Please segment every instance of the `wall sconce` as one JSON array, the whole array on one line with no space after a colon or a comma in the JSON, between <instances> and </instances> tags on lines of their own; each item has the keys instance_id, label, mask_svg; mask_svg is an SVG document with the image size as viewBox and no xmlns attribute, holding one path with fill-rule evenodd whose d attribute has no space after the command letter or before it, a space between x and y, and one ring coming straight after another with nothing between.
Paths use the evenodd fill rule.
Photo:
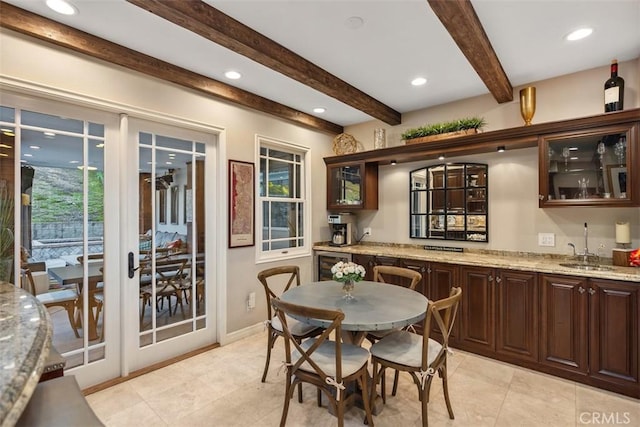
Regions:
<instances>
[{"instance_id":1,"label":"wall sconce","mask_svg":"<svg viewBox=\"0 0 640 427\"><path fill-rule=\"evenodd\" d=\"M505 146L498 146L497 148L497 152L500 152L501 153L505 151L506 150Z\"/></svg>"}]
</instances>

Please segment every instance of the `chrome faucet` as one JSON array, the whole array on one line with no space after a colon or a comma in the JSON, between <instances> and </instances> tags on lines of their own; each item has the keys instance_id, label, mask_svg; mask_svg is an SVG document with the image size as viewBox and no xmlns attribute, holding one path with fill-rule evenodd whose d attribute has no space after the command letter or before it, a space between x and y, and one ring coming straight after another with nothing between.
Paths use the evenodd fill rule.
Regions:
<instances>
[{"instance_id":1,"label":"chrome faucet","mask_svg":"<svg viewBox=\"0 0 640 427\"><path fill-rule=\"evenodd\" d=\"M586 221L584 224L584 249L582 253L576 253L576 248L574 243L567 243L573 250L573 255L582 257L582 261L585 265L589 263L589 257L598 257L596 254L589 252L588 245L588 227Z\"/></svg>"}]
</instances>

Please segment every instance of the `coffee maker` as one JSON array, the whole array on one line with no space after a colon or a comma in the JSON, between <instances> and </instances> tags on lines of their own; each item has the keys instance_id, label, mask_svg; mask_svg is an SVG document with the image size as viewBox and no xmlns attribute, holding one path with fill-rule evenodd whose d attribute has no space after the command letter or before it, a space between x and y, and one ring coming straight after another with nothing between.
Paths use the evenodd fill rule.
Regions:
<instances>
[{"instance_id":1,"label":"coffee maker","mask_svg":"<svg viewBox=\"0 0 640 427\"><path fill-rule=\"evenodd\" d=\"M351 245L354 243L355 221L355 216L349 213L342 213L338 214L328 214L328 221L330 225L331 235L330 246L342 246Z\"/></svg>"}]
</instances>

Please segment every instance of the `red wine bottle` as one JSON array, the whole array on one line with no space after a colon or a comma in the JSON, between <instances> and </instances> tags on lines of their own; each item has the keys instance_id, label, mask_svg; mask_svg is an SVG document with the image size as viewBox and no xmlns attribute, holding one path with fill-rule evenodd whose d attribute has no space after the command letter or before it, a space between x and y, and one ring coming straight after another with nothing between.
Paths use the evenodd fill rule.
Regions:
<instances>
[{"instance_id":1,"label":"red wine bottle","mask_svg":"<svg viewBox=\"0 0 640 427\"><path fill-rule=\"evenodd\" d=\"M618 64L616 59L614 59L611 64L611 77L604 83L604 102L605 112L610 112L623 110L624 92L624 79L618 76Z\"/></svg>"}]
</instances>

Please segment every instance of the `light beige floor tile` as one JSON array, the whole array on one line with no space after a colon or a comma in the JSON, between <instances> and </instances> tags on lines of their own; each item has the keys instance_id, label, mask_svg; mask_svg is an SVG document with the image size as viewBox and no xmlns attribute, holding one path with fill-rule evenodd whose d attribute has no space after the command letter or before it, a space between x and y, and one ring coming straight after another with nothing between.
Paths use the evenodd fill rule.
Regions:
<instances>
[{"instance_id":1,"label":"light beige floor tile","mask_svg":"<svg viewBox=\"0 0 640 427\"><path fill-rule=\"evenodd\" d=\"M510 390L507 395L498 415L496 426L500 427L523 426L552 426L556 427L571 426L575 426L575 404L569 403L565 398L563 401L554 403L549 400L535 398L529 395Z\"/></svg>"},{"instance_id":2,"label":"light beige floor tile","mask_svg":"<svg viewBox=\"0 0 640 427\"><path fill-rule=\"evenodd\" d=\"M514 367L505 363L478 356L466 357L453 372L457 374L465 375L466 377L480 380L502 387L509 385L513 376L514 371Z\"/></svg>"},{"instance_id":3,"label":"light beige floor tile","mask_svg":"<svg viewBox=\"0 0 640 427\"><path fill-rule=\"evenodd\" d=\"M640 401L632 398L582 385L576 385L576 418L578 426L587 425L609 426L620 425L640 426Z\"/></svg>"},{"instance_id":4,"label":"light beige floor tile","mask_svg":"<svg viewBox=\"0 0 640 427\"><path fill-rule=\"evenodd\" d=\"M125 382L99 392L86 396L88 402L98 417L103 420L120 412L128 409L143 401L139 394L132 389L130 382Z\"/></svg>"},{"instance_id":5,"label":"light beige floor tile","mask_svg":"<svg viewBox=\"0 0 640 427\"><path fill-rule=\"evenodd\" d=\"M548 375L518 368L514 372L509 391L547 402L550 406L567 406L571 408L575 408L576 400L576 386L574 382L562 379Z\"/></svg>"},{"instance_id":6,"label":"light beige floor tile","mask_svg":"<svg viewBox=\"0 0 640 427\"><path fill-rule=\"evenodd\" d=\"M129 427L134 426L138 427L147 426L159 427L167 425L149 406L146 402L141 402L122 411L119 411L112 416L101 419L107 427Z\"/></svg>"},{"instance_id":7,"label":"light beige floor tile","mask_svg":"<svg viewBox=\"0 0 640 427\"><path fill-rule=\"evenodd\" d=\"M171 424L180 418L210 404L217 398L214 389L207 384L199 380L184 382L180 382L178 378L170 377L166 379L175 383L173 388L164 392L155 394L145 400L148 404L167 424Z\"/></svg>"}]
</instances>

